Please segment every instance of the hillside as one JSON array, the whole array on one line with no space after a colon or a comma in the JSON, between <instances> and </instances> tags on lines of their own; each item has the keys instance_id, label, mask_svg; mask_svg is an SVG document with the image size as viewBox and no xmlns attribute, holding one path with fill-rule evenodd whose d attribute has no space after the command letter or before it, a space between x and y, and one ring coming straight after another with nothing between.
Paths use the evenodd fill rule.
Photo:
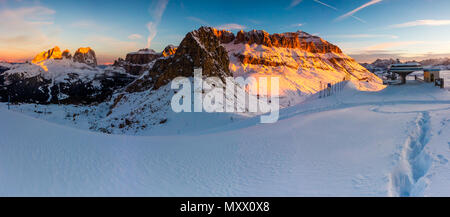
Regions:
<instances>
[{"instance_id":1,"label":"hillside","mask_svg":"<svg viewBox=\"0 0 450 217\"><path fill-rule=\"evenodd\" d=\"M449 113L450 105L449 91L443 91L428 84L415 84L407 86L391 86L380 92L360 92L350 85L340 94L328 98L307 102L281 110L281 120L275 124L260 125L257 117L240 121L227 125L182 135L140 137L119 135L108 135L75 129L42 120L55 114L20 113L22 106L15 106L8 111L5 104L0 105L1 132L0 141L0 195L7 196L236 196L435 196L450 194L450 189L447 185L450 155L448 135L450 131Z\"/></svg>"}]
</instances>

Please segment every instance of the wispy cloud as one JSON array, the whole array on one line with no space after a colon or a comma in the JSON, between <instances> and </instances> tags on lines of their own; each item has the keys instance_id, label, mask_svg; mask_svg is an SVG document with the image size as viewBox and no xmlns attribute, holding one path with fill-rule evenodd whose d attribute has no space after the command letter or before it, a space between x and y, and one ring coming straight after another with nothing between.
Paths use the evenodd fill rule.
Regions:
<instances>
[{"instance_id":1,"label":"wispy cloud","mask_svg":"<svg viewBox=\"0 0 450 217\"><path fill-rule=\"evenodd\" d=\"M13 60L11 59L22 60L27 59L36 52L40 52L44 48L54 45L59 42L58 37L59 33L59 29L53 25L53 16L56 12L49 8L41 6L34 6L30 7L24 7L11 9L9 8L0 8L0 28L2 33L0 35L0 59Z\"/></svg>"},{"instance_id":2,"label":"wispy cloud","mask_svg":"<svg viewBox=\"0 0 450 217\"><path fill-rule=\"evenodd\" d=\"M133 35L129 35L128 38L128 39L133 40L141 39L142 37L142 35L138 34L131 34Z\"/></svg>"},{"instance_id":3,"label":"wispy cloud","mask_svg":"<svg viewBox=\"0 0 450 217\"><path fill-rule=\"evenodd\" d=\"M382 2L382 0L372 0L368 2L353 10L341 16L336 19L337 21L342 20L350 16L352 16L359 11L365 8L378 3Z\"/></svg>"},{"instance_id":4,"label":"wispy cloud","mask_svg":"<svg viewBox=\"0 0 450 217\"><path fill-rule=\"evenodd\" d=\"M186 18L188 19L195 22L199 23L203 25L209 25L208 22L202 19L196 17L190 16Z\"/></svg>"},{"instance_id":5,"label":"wispy cloud","mask_svg":"<svg viewBox=\"0 0 450 217\"><path fill-rule=\"evenodd\" d=\"M293 24L290 26L295 27L301 27L305 24L301 23L296 23L298 24Z\"/></svg>"},{"instance_id":6,"label":"wispy cloud","mask_svg":"<svg viewBox=\"0 0 450 217\"><path fill-rule=\"evenodd\" d=\"M302 0L292 0L290 5L289 5L288 9L292 8L296 6L302 2Z\"/></svg>"},{"instance_id":7,"label":"wispy cloud","mask_svg":"<svg viewBox=\"0 0 450 217\"><path fill-rule=\"evenodd\" d=\"M410 22L403 23L401 24L391 25L390 28L403 28L407 27L424 26L437 26L450 25L450 20L433 20L429 19L431 20L418 20Z\"/></svg>"},{"instance_id":8,"label":"wispy cloud","mask_svg":"<svg viewBox=\"0 0 450 217\"><path fill-rule=\"evenodd\" d=\"M163 15L169 2L169 0L157 0L155 5L151 5L150 12L153 17L153 21L147 23L147 28L149 32L149 35L147 39L147 48L150 48L152 40L156 37L158 30L159 22L160 24Z\"/></svg>"},{"instance_id":9,"label":"wispy cloud","mask_svg":"<svg viewBox=\"0 0 450 217\"><path fill-rule=\"evenodd\" d=\"M242 25L233 23L229 23L231 24L224 24L216 27L216 29L232 30L241 30L246 29L246 27Z\"/></svg>"}]
</instances>

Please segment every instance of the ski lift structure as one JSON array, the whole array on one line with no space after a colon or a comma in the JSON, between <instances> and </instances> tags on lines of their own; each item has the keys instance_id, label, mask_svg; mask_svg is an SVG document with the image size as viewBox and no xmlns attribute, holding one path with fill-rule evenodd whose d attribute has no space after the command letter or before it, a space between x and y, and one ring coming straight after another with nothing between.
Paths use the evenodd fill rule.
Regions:
<instances>
[{"instance_id":1,"label":"ski lift structure","mask_svg":"<svg viewBox=\"0 0 450 217\"><path fill-rule=\"evenodd\" d=\"M406 77L410 74L417 71L423 71L423 68L420 63L405 63L403 64L393 64L390 66L388 71L391 73L393 73L398 74L401 78L401 84L405 84L406 82Z\"/></svg>"}]
</instances>

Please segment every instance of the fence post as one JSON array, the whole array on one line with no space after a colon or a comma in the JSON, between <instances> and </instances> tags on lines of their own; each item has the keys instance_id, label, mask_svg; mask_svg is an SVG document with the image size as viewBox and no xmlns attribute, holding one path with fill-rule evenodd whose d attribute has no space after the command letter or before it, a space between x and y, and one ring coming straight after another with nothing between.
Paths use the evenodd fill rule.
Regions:
<instances>
[{"instance_id":1,"label":"fence post","mask_svg":"<svg viewBox=\"0 0 450 217\"><path fill-rule=\"evenodd\" d=\"M319 95L319 98L322 98L322 82L320 81Z\"/></svg>"}]
</instances>

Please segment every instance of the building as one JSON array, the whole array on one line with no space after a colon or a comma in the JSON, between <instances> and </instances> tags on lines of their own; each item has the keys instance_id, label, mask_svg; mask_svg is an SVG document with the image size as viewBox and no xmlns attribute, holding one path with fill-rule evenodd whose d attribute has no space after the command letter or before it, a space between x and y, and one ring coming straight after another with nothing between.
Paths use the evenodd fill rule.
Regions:
<instances>
[{"instance_id":1,"label":"building","mask_svg":"<svg viewBox=\"0 0 450 217\"><path fill-rule=\"evenodd\" d=\"M389 72L391 73L395 73L401 76L402 84L405 84L406 82L406 76L416 71L421 71L423 70L422 66L418 63L412 62L414 63L396 64L392 64L389 68Z\"/></svg>"},{"instance_id":2,"label":"building","mask_svg":"<svg viewBox=\"0 0 450 217\"><path fill-rule=\"evenodd\" d=\"M442 70L438 69L424 69L424 81L427 82L435 82L435 80L440 78L440 71Z\"/></svg>"},{"instance_id":3,"label":"building","mask_svg":"<svg viewBox=\"0 0 450 217\"><path fill-rule=\"evenodd\" d=\"M439 76L442 77L444 84L444 88L449 89L450 89L450 70L446 70L444 71L440 71L440 72Z\"/></svg>"}]
</instances>

